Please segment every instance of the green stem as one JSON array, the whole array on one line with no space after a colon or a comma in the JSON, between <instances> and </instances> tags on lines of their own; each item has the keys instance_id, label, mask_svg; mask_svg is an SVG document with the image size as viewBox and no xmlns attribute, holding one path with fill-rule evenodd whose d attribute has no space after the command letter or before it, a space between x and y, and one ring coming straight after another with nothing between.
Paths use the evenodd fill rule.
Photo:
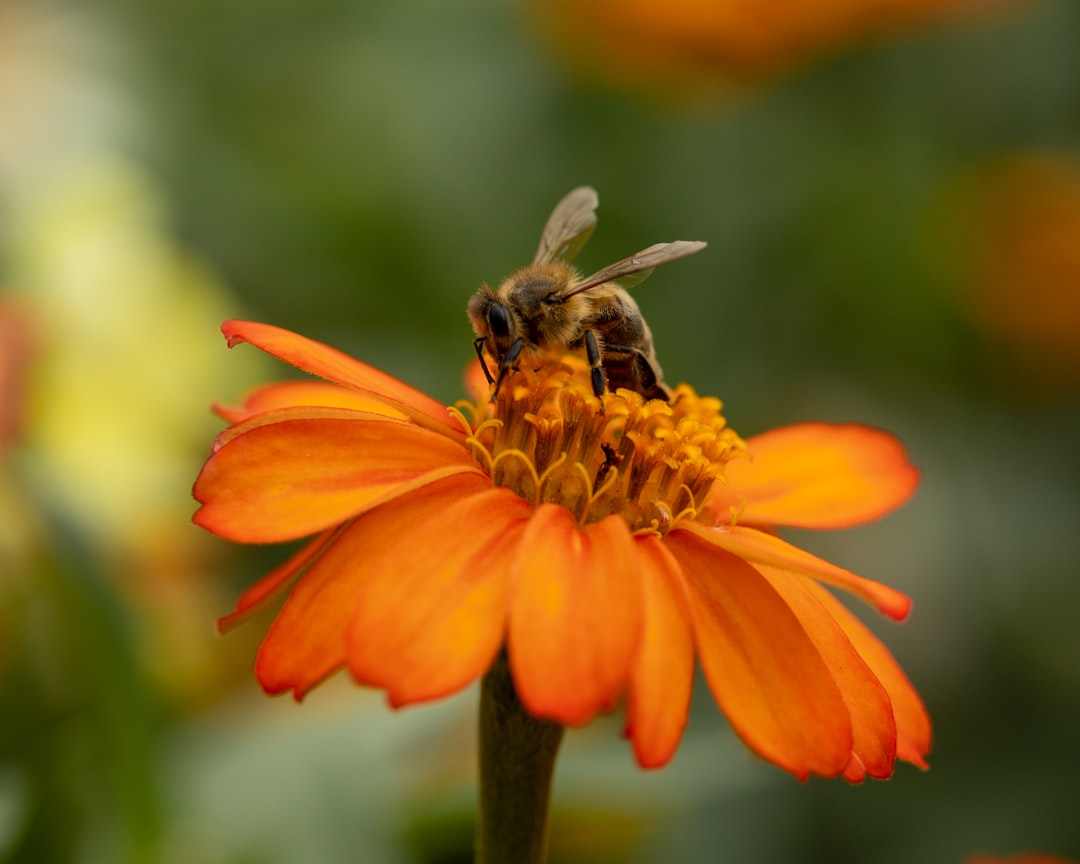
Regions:
<instances>
[{"instance_id":1,"label":"green stem","mask_svg":"<svg viewBox=\"0 0 1080 864\"><path fill-rule=\"evenodd\" d=\"M479 716L479 812L476 845L476 864L543 864L547 854L547 816L554 765L564 729L560 725L534 718L526 712L517 697L506 658L503 652L482 680Z\"/></svg>"}]
</instances>

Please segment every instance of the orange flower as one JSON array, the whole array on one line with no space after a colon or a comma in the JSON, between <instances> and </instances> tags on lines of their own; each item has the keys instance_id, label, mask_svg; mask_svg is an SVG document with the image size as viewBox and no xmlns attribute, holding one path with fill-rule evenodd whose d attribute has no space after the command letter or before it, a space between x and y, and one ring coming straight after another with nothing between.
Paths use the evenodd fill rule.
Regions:
<instances>
[{"instance_id":1,"label":"orange flower","mask_svg":"<svg viewBox=\"0 0 1080 864\"><path fill-rule=\"evenodd\" d=\"M1043 853L1032 852L1017 854L1007 858L984 856L979 856L967 859L966 864L1075 864L1070 860Z\"/></svg>"},{"instance_id":2,"label":"orange flower","mask_svg":"<svg viewBox=\"0 0 1080 864\"><path fill-rule=\"evenodd\" d=\"M1017 367L1027 389L1061 386L1074 392L1080 383L1080 213L1080 160L1059 154L1030 152L1010 156L982 166L959 186L954 216L959 244L960 285L964 313L1006 354L1008 363Z\"/></svg>"},{"instance_id":3,"label":"orange flower","mask_svg":"<svg viewBox=\"0 0 1080 864\"><path fill-rule=\"evenodd\" d=\"M450 409L401 382L326 346L269 325L231 321L222 327L230 346L244 341L325 380L271 384L251 393L242 406L218 411L234 424L220 435L195 487L197 524L236 542L265 543L315 536L287 562L246 592L220 627L229 630L293 585L257 656L256 675L267 693L291 692L298 699L343 666L362 684L384 688L393 707L439 698L463 688L485 673L504 646L521 703L535 716L579 726L626 697L627 731L641 766L658 767L671 759L686 724L696 655L712 691L738 734L755 752L798 776L888 777L897 757L924 767L931 727L919 697L889 652L820 582L848 590L899 621L911 606L904 595L814 557L776 537L773 525L832 528L864 522L892 510L912 494L918 476L895 439L864 426L793 426L744 442L726 425L719 402L679 385L671 402L647 401L625 390L594 397L584 361L571 355L510 377L493 403L475 366L469 380L475 400Z\"/></svg>"},{"instance_id":4,"label":"orange flower","mask_svg":"<svg viewBox=\"0 0 1080 864\"><path fill-rule=\"evenodd\" d=\"M663 4L642 0L537 0L529 5L535 21L571 65L606 82L632 84L685 84L717 77L756 78L783 70L833 50L880 37L908 32L918 26L981 14L1018 4L1004 0L774 0L766 5L750 0L676 0Z\"/></svg>"},{"instance_id":5,"label":"orange flower","mask_svg":"<svg viewBox=\"0 0 1080 864\"><path fill-rule=\"evenodd\" d=\"M33 351L30 319L25 309L0 294L0 470L4 467L8 453L21 434L26 397L26 378Z\"/></svg>"}]
</instances>

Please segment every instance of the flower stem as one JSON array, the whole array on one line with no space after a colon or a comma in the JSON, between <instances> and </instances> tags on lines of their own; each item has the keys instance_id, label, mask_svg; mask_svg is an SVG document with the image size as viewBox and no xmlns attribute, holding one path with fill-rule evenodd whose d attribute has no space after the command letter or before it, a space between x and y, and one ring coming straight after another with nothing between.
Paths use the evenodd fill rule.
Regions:
<instances>
[{"instance_id":1,"label":"flower stem","mask_svg":"<svg viewBox=\"0 0 1080 864\"><path fill-rule=\"evenodd\" d=\"M561 725L537 719L527 713L517 697L506 656L503 652L482 680L479 716L479 812L476 845L476 864L543 864L547 854L547 816L554 765L564 729Z\"/></svg>"}]
</instances>

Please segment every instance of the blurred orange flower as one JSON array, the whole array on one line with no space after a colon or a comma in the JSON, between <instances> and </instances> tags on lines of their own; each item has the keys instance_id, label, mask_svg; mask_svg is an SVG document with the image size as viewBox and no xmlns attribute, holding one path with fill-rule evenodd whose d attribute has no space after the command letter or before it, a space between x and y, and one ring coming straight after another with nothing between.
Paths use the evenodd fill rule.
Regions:
<instances>
[{"instance_id":1,"label":"blurred orange flower","mask_svg":"<svg viewBox=\"0 0 1080 864\"><path fill-rule=\"evenodd\" d=\"M723 76L754 77L780 70L842 45L941 18L953 13L1004 5L1002 0L772 0L768 5L748 0L675 0L663 4L642 0L540 0L531 4L535 20L573 65L602 80L634 84L663 81L692 81Z\"/></svg>"},{"instance_id":2,"label":"blurred orange flower","mask_svg":"<svg viewBox=\"0 0 1080 864\"><path fill-rule=\"evenodd\" d=\"M1043 385L1080 386L1080 166L1080 161L1061 155L1032 153L1001 160L985 167L962 188L958 220L967 239L960 252L964 255L962 281L964 308L976 326L1008 351L1011 358Z\"/></svg>"},{"instance_id":3,"label":"blurred orange flower","mask_svg":"<svg viewBox=\"0 0 1080 864\"><path fill-rule=\"evenodd\" d=\"M21 306L0 294L0 469L4 465L8 452L22 432L26 394L26 376L32 353L30 317Z\"/></svg>"},{"instance_id":4,"label":"blurred orange flower","mask_svg":"<svg viewBox=\"0 0 1080 864\"><path fill-rule=\"evenodd\" d=\"M905 618L911 602L898 592L823 561L775 536L775 525L833 528L865 522L894 509L911 495L919 478L895 438L867 427L815 424L789 427L743 442L725 423L719 402L678 386L671 402L646 401L626 390L594 397L584 361L573 356L509 378L493 403L474 364L468 379L474 401L451 408L332 348L269 325L232 321L222 327L230 346L244 341L325 380L277 383L255 390L240 407L218 409L233 425L219 436L194 488L197 523L224 538L247 543L281 542L315 534L290 560L246 592L220 626L228 630L295 584L259 650L255 673L267 693L292 692L297 699L343 666L359 683L385 689L393 707L434 699L461 689L485 673L504 645L520 700L531 714L571 726L585 723L626 695L627 731L641 766L660 766L672 758L688 718L695 654L718 703L741 738L757 753L798 776L889 777L897 757L924 767L931 736L929 719L914 688L883 645L819 583L842 587L896 620Z\"/></svg>"},{"instance_id":5,"label":"blurred orange flower","mask_svg":"<svg viewBox=\"0 0 1080 864\"><path fill-rule=\"evenodd\" d=\"M1026 852L1005 858L986 856L980 856L968 859L964 864L1075 864L1071 860L1049 855L1044 853Z\"/></svg>"}]
</instances>

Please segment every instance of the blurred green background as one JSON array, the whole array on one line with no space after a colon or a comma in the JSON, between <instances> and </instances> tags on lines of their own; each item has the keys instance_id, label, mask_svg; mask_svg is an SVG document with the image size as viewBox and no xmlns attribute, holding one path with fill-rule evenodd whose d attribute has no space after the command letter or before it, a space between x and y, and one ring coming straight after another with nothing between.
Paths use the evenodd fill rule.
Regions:
<instances>
[{"instance_id":1,"label":"blurred green background","mask_svg":"<svg viewBox=\"0 0 1080 864\"><path fill-rule=\"evenodd\" d=\"M666 770L639 772L614 717L568 735L557 773L551 862L961 862L967 855L1037 848L1080 859L1080 538L1080 3L870 3L855 17L840 3L788 3L755 17L760 54L743 55L693 22L709 4L673 3L658 20L685 16L698 42L664 47L659 25L626 36L616 5L358 0L179 2L1 0L0 38L0 861L258 864L298 861L449 864L471 860L474 693L397 713L339 676L298 706L262 696L249 670L265 619L219 639L211 624L285 549L237 549L190 526L190 486L218 426L206 409L286 371L247 348L227 353L216 327L226 317L255 317L333 344L451 402L473 348L463 305L481 281L496 281L530 258L549 209L571 187L588 182L600 191L599 228L578 262L588 271L660 240L705 239L708 251L666 268L636 292L668 377L724 398L730 423L744 436L799 420L865 421L897 432L925 473L916 500L884 521L854 531L794 538L820 555L911 594L916 608L902 626L872 621L920 690L936 723L929 773L901 765L892 781L854 786L816 779L804 785L746 752L700 685L684 745ZM795 8L815 25L781 39Z\"/></svg>"}]
</instances>

